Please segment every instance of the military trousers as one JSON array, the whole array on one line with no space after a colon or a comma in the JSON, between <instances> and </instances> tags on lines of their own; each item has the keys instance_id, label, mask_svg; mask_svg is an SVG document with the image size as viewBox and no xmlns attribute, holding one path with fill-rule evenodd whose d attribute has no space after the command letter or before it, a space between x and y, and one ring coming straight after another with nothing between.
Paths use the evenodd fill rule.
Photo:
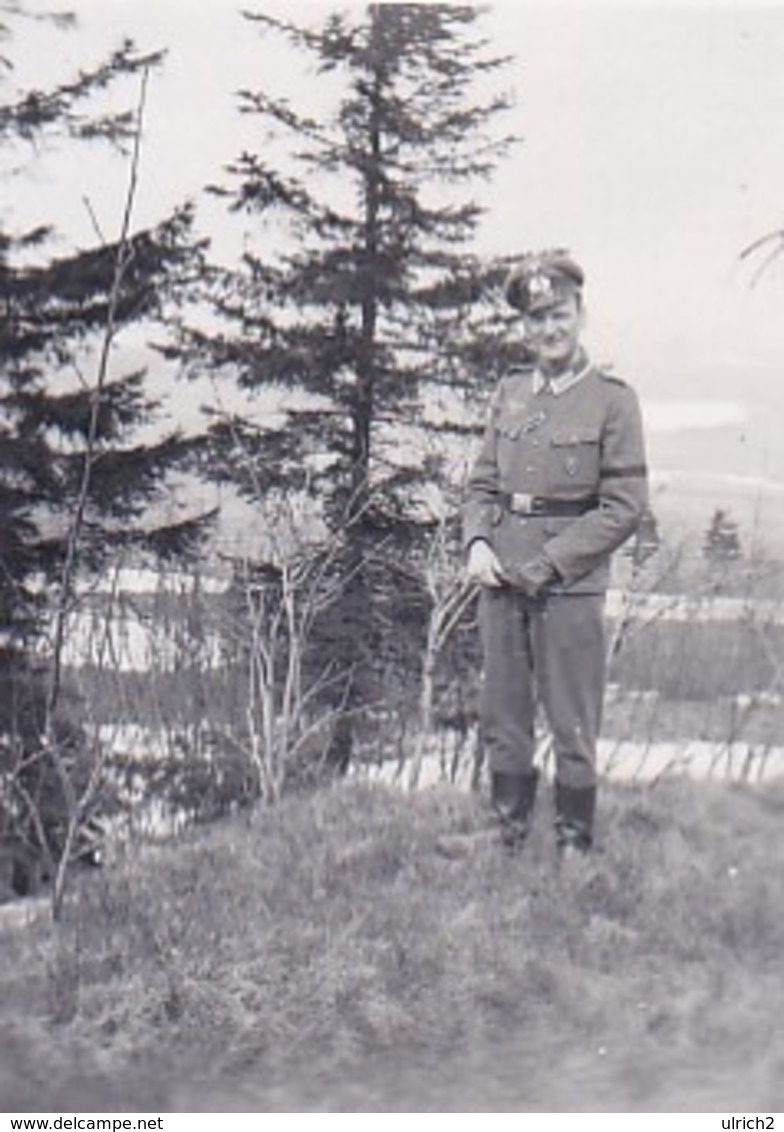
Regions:
<instances>
[{"instance_id":1,"label":"military trousers","mask_svg":"<svg viewBox=\"0 0 784 1132\"><path fill-rule=\"evenodd\" d=\"M596 748L601 722L606 666L603 594L553 594L533 599L508 586L497 588L484 588L480 599L479 614L484 666L480 706L480 724L483 745L491 772L528 774L532 769L535 752L535 726L538 703L542 705L552 736L557 781L577 790L596 786Z\"/></svg>"}]
</instances>

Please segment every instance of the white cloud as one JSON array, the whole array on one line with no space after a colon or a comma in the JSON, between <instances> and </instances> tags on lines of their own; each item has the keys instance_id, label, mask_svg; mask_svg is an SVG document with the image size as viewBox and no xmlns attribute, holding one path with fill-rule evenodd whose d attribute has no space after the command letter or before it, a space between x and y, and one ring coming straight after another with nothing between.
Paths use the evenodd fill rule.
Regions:
<instances>
[{"instance_id":1,"label":"white cloud","mask_svg":"<svg viewBox=\"0 0 784 1132\"><path fill-rule=\"evenodd\" d=\"M690 401L645 401L643 408L646 430L652 433L675 433L694 430L709 430L744 423L748 417L748 412L745 406L733 401L719 401L694 400Z\"/></svg>"}]
</instances>

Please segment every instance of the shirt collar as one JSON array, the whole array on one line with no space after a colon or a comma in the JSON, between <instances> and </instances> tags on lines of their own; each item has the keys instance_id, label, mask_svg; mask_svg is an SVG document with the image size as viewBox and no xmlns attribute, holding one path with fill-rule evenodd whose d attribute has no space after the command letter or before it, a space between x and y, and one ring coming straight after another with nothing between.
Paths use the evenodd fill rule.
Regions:
<instances>
[{"instance_id":1,"label":"shirt collar","mask_svg":"<svg viewBox=\"0 0 784 1132\"><path fill-rule=\"evenodd\" d=\"M565 371L556 377L548 378L538 369L534 369L533 382L533 391L536 395L548 388L555 395L559 395L565 392L582 379L588 372L590 368L590 362L584 357L576 368Z\"/></svg>"}]
</instances>

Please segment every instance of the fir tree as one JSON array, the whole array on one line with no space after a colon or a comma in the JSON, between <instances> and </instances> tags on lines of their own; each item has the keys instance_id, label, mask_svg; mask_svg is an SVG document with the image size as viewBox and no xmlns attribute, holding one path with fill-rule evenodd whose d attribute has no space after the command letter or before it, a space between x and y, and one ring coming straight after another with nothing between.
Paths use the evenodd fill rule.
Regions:
<instances>
[{"instance_id":1,"label":"fir tree","mask_svg":"<svg viewBox=\"0 0 784 1132\"><path fill-rule=\"evenodd\" d=\"M395 575L396 564L416 552L426 522L423 494L442 472L443 453L424 458L415 442L424 427L461 432L454 401L504 364L507 322L498 307L497 288L504 265L483 265L470 249L482 210L466 187L487 178L513 138L496 134L495 119L510 105L506 94L486 93L505 60L491 56L477 32L475 7L434 4L378 4L356 17L331 16L318 29L304 28L259 12L244 16L267 37L280 37L313 61L327 101L339 79L337 106L317 118L266 91L241 91L240 110L259 119L261 139L271 129L288 144L288 161L270 165L263 151L243 153L230 168L231 184L213 188L237 211L275 220L287 237L280 254L247 252L241 271L214 274L213 302L224 324L217 332L186 332L186 356L194 368L208 364L213 373L226 372L248 391L281 390L285 420L261 429L240 418L212 429L213 473L228 475L248 491L301 491L313 497L330 530L343 532L344 551L340 565L345 593L329 625L322 621L322 640L347 678L340 695L346 709L333 742L331 761L345 767L352 749L352 721L374 694L369 682L385 652L384 624L411 625L421 636L423 595L401 586L409 571ZM252 476L237 455L237 441L252 458ZM444 389L444 409L432 412Z\"/></svg>"},{"instance_id":2,"label":"fir tree","mask_svg":"<svg viewBox=\"0 0 784 1132\"><path fill-rule=\"evenodd\" d=\"M145 394L144 372L114 374L111 367L118 333L134 322L156 319L180 276L200 253L190 237L191 214L184 209L148 231L131 231L132 196L130 187L124 228L117 240L56 257L50 254L52 226L47 219L28 232L0 231L0 696L0 772L4 785L0 821L8 827L36 818L38 840L71 816L67 797L74 753L78 746L72 726L56 723L60 696L60 648L77 580L104 568L111 557L131 544L171 554L192 546L201 524L189 518L178 524L150 524L148 510L163 489L167 473L182 463L188 448L176 433L161 434L148 443L139 430L154 421L156 404ZM35 140L54 130L73 146L100 137L137 144L142 110L91 118L87 109L90 97L125 76L143 77L163 56L138 53L127 43L105 63L47 91L15 92L0 106L0 141ZM41 673L41 644L53 607L60 613L58 629ZM4 5L7 56L13 46L11 19L27 15L19 4Z\"/></svg>"}]
</instances>

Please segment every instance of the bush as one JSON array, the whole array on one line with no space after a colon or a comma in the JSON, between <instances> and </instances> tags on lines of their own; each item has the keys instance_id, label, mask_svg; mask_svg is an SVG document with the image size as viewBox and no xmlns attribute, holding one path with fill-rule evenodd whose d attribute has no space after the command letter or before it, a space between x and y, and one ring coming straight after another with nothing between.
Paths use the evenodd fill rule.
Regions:
<instances>
[{"instance_id":1,"label":"bush","mask_svg":"<svg viewBox=\"0 0 784 1132\"><path fill-rule=\"evenodd\" d=\"M10 887L19 895L33 894L40 880L52 876L67 846L69 827L77 822L76 836L71 839L71 857L95 862L100 817L111 809L110 793L104 780L90 785L98 767L98 753L89 742L83 725L78 719L76 700L68 699L47 727L47 671L31 667L12 654L0 659L0 835L4 839L6 863L10 869ZM88 803L76 807L74 799Z\"/></svg>"}]
</instances>

